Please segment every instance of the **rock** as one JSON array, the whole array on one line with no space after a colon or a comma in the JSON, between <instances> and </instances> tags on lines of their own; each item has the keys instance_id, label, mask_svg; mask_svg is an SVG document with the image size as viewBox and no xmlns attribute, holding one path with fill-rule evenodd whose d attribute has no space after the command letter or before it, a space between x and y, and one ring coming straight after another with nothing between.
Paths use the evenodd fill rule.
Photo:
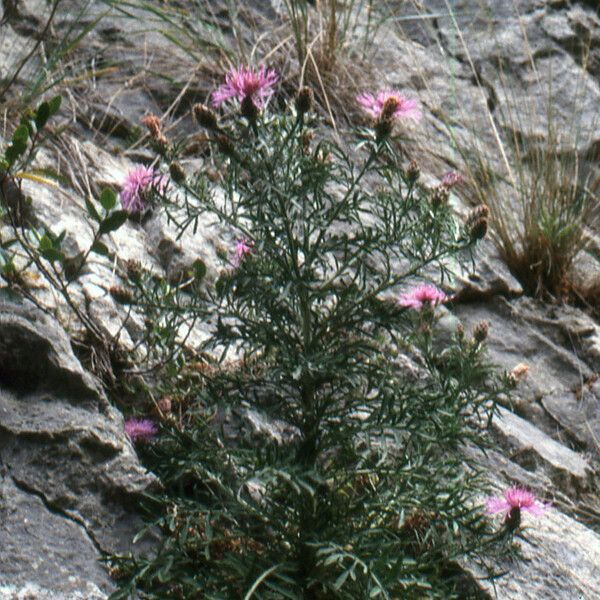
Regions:
<instances>
[{"instance_id":1,"label":"rock","mask_svg":"<svg viewBox=\"0 0 600 600\"><path fill-rule=\"evenodd\" d=\"M71 350L69 340L60 326L34 307L9 297L4 293L0 300L0 512L3 516L0 528L0 586L22 586L32 583L60 597L73 598L90 584L105 592L113 588L109 578L98 563L100 553L123 552L131 549L131 539L142 527L141 519L136 513L136 506L143 493L156 486L156 480L141 467L123 431L123 418L108 402L91 376L85 372ZM136 549L148 548L153 538L147 537Z\"/></svg>"},{"instance_id":2,"label":"rock","mask_svg":"<svg viewBox=\"0 0 600 600\"><path fill-rule=\"evenodd\" d=\"M580 310L573 307L548 305L524 297L508 301L499 297L487 303L469 303L455 306L454 311L470 329L482 320L490 322L488 345L491 362L510 372L517 364L524 362L530 367L527 377L514 393L514 399L519 415L529 419L544 432L554 438L562 431L565 437L562 442L577 442L591 452L598 453L599 448L596 440L600 439L600 425L597 416L600 412L600 400L594 386L597 364L590 339L596 339L597 327L592 319Z\"/></svg>"},{"instance_id":3,"label":"rock","mask_svg":"<svg viewBox=\"0 0 600 600\"><path fill-rule=\"evenodd\" d=\"M492 422L493 429L499 437L511 460L519 464L529 471L535 471L540 466L544 470L560 489L574 498L579 491L583 491L589 487L592 477L592 469L589 463L577 453L551 438L533 425L504 408L500 406L499 414L495 416Z\"/></svg>"},{"instance_id":4,"label":"rock","mask_svg":"<svg viewBox=\"0 0 600 600\"><path fill-rule=\"evenodd\" d=\"M0 599L29 598L37 600L63 598L89 600L103 600L115 586L98 560L99 556L94 540L90 538L82 526L65 515L46 505L41 496L29 489L16 484L12 478L0 475L0 537L2 544L0 551Z\"/></svg>"}]
</instances>

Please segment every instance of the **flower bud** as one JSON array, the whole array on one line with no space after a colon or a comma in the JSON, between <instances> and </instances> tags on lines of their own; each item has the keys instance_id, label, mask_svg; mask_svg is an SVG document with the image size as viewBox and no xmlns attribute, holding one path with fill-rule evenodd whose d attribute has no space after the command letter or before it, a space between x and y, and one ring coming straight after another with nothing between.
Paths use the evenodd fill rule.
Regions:
<instances>
[{"instance_id":1,"label":"flower bud","mask_svg":"<svg viewBox=\"0 0 600 600\"><path fill-rule=\"evenodd\" d=\"M411 160L406 171L406 177L410 183L415 183L419 178L421 174L419 166L415 160Z\"/></svg>"},{"instance_id":2,"label":"flower bud","mask_svg":"<svg viewBox=\"0 0 600 600\"><path fill-rule=\"evenodd\" d=\"M128 289L122 286L111 286L109 290L112 297L120 304L131 304L133 301L133 293Z\"/></svg>"},{"instance_id":3,"label":"flower bud","mask_svg":"<svg viewBox=\"0 0 600 600\"><path fill-rule=\"evenodd\" d=\"M141 120L142 124L147 128L149 132L151 137L156 140L160 139L162 135L160 119L154 114L144 116Z\"/></svg>"},{"instance_id":4,"label":"flower bud","mask_svg":"<svg viewBox=\"0 0 600 600\"><path fill-rule=\"evenodd\" d=\"M235 149L233 144L229 137L223 135L219 135L216 139L219 150L224 154L228 156L235 156Z\"/></svg>"},{"instance_id":5,"label":"flower bud","mask_svg":"<svg viewBox=\"0 0 600 600\"><path fill-rule=\"evenodd\" d=\"M469 233L471 240L475 241L480 240L484 238L487 232L488 227L488 223L487 219L483 218L472 224Z\"/></svg>"},{"instance_id":6,"label":"flower bud","mask_svg":"<svg viewBox=\"0 0 600 600\"><path fill-rule=\"evenodd\" d=\"M443 186L438 186L434 188L431 197L431 204L436 208L441 206L446 205L449 199L449 193L447 187Z\"/></svg>"},{"instance_id":7,"label":"flower bud","mask_svg":"<svg viewBox=\"0 0 600 600\"><path fill-rule=\"evenodd\" d=\"M466 221L467 225L471 226L476 222L482 219L488 219L489 213L489 209L486 205L482 204L471 210L468 216Z\"/></svg>"},{"instance_id":8,"label":"flower bud","mask_svg":"<svg viewBox=\"0 0 600 600\"><path fill-rule=\"evenodd\" d=\"M313 103L314 99L314 95L312 89L306 86L301 88L298 92L295 103L296 109L299 115L303 115L311 110Z\"/></svg>"},{"instance_id":9,"label":"flower bud","mask_svg":"<svg viewBox=\"0 0 600 600\"><path fill-rule=\"evenodd\" d=\"M520 363L514 367L512 371L508 375L508 379L512 387L516 387L526 376L529 370L529 366L524 363Z\"/></svg>"},{"instance_id":10,"label":"flower bud","mask_svg":"<svg viewBox=\"0 0 600 600\"><path fill-rule=\"evenodd\" d=\"M181 165L177 162L172 162L169 167L170 177L177 183L183 183L185 180L185 173Z\"/></svg>"},{"instance_id":11,"label":"flower bud","mask_svg":"<svg viewBox=\"0 0 600 600\"><path fill-rule=\"evenodd\" d=\"M208 129L218 129L218 121L215 112L204 104L198 103L193 106L193 113L196 120L199 125Z\"/></svg>"},{"instance_id":12,"label":"flower bud","mask_svg":"<svg viewBox=\"0 0 600 600\"><path fill-rule=\"evenodd\" d=\"M125 264L125 267L128 279L133 282L140 282L142 274L143 271L141 263L132 259L128 259Z\"/></svg>"},{"instance_id":13,"label":"flower bud","mask_svg":"<svg viewBox=\"0 0 600 600\"><path fill-rule=\"evenodd\" d=\"M472 210L467 218L466 223L469 232L469 236L472 241L480 240L484 238L487 232L488 226L488 222L489 210L487 206L482 204Z\"/></svg>"},{"instance_id":14,"label":"flower bud","mask_svg":"<svg viewBox=\"0 0 600 600\"><path fill-rule=\"evenodd\" d=\"M476 343L480 344L486 340L488 336L489 330L489 322L485 321L480 321L475 327L473 333L473 338Z\"/></svg>"}]
</instances>

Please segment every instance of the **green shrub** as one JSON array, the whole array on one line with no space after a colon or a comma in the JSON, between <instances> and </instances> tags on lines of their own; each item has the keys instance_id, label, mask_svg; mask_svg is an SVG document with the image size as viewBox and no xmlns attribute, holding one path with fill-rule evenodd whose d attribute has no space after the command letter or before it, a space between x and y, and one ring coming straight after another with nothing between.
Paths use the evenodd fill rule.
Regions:
<instances>
[{"instance_id":1,"label":"green shrub","mask_svg":"<svg viewBox=\"0 0 600 600\"><path fill-rule=\"evenodd\" d=\"M136 594L143 598L272 599L457 597L461 581L457 562L491 550L492 541L477 501L484 479L463 451L468 444L485 445L486 436L479 426L491 418L504 385L486 365L481 334L471 339L460 329L444 338L437 323L442 291L425 285L397 297L423 271L446 278L448 259L468 255L482 228L457 223L439 190L432 196L418 181L418 170L401 165L391 133L398 104L384 102L373 128L359 132L358 163L337 144L325 140L308 112L311 94L303 89L294 108L281 115L269 111L260 95L245 90L234 104L241 112L226 128L206 106L195 107L196 120L209 128L215 172L221 173L221 190L210 184L203 173L187 174L174 161L179 144L163 144L163 153L177 182L166 191L163 203L172 221L189 228L208 213L229 226L238 237L214 286L187 285L167 291L138 276L134 304L154 310L153 326L168 323L174 331L190 318L211 321L213 333L204 350L222 358L197 370L193 380L190 365L172 379L171 397L187 396L184 419L166 426L160 440L144 449L144 456L166 488L150 505L164 538L155 553L148 557L116 556L109 560L122 585L114 599ZM267 424L253 435L232 434L230 420L245 414ZM230 74L232 79L250 77L247 71ZM260 70L263 83L272 75Z\"/></svg>"}]
</instances>

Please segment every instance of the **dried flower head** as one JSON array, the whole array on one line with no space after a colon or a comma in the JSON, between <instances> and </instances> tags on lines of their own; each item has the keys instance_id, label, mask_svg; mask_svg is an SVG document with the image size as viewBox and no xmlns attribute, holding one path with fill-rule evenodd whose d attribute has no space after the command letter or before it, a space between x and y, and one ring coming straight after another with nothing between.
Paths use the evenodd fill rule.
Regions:
<instances>
[{"instance_id":1,"label":"dried flower head","mask_svg":"<svg viewBox=\"0 0 600 600\"><path fill-rule=\"evenodd\" d=\"M149 442L157 435L158 430L154 422L149 419L144 419L130 418L125 421L125 432L132 442Z\"/></svg>"},{"instance_id":2,"label":"dried flower head","mask_svg":"<svg viewBox=\"0 0 600 600\"><path fill-rule=\"evenodd\" d=\"M274 88L278 80L277 72L262 65L257 70L241 66L236 69L232 69L226 74L225 83L218 88L212 95L212 100L213 106L218 106L231 99L237 99L241 105L245 98L252 102L256 109L260 110L266 103L274 92Z\"/></svg>"},{"instance_id":3,"label":"dried flower head","mask_svg":"<svg viewBox=\"0 0 600 600\"><path fill-rule=\"evenodd\" d=\"M420 311L424 306L433 306L445 302L448 298L446 294L435 286L430 284L421 284L407 293L400 295L399 302L402 307L413 308Z\"/></svg>"},{"instance_id":4,"label":"dried flower head","mask_svg":"<svg viewBox=\"0 0 600 600\"><path fill-rule=\"evenodd\" d=\"M393 119L410 119L418 122L422 117L422 113L418 101L407 98L398 91L394 90L381 91L377 94L365 93L359 94L356 99L361 106L373 119L378 120L387 121Z\"/></svg>"},{"instance_id":5,"label":"dried flower head","mask_svg":"<svg viewBox=\"0 0 600 600\"><path fill-rule=\"evenodd\" d=\"M539 516L543 515L549 504L540 502L533 493L520 487L514 486L505 490L502 497L489 497L486 501L486 511L489 515L499 513L504 515L504 521L510 529L516 529L520 524L522 511L528 512L535 516Z\"/></svg>"},{"instance_id":6,"label":"dried flower head","mask_svg":"<svg viewBox=\"0 0 600 600\"><path fill-rule=\"evenodd\" d=\"M166 178L158 173L154 168L138 165L131 170L127 175L122 185L120 194L121 198L121 203L124 209L131 214L143 212L146 208L146 204L153 190L163 192L167 184Z\"/></svg>"}]
</instances>

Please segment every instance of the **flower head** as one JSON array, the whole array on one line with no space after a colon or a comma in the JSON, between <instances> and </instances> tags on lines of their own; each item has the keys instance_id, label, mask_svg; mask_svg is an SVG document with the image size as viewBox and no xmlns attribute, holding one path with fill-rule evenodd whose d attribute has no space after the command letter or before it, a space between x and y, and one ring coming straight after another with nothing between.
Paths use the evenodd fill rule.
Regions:
<instances>
[{"instance_id":1,"label":"flower head","mask_svg":"<svg viewBox=\"0 0 600 600\"><path fill-rule=\"evenodd\" d=\"M253 242L247 239L243 239L237 241L235 245L233 263L236 268L239 267L245 257L253 252Z\"/></svg>"},{"instance_id":2,"label":"flower head","mask_svg":"<svg viewBox=\"0 0 600 600\"><path fill-rule=\"evenodd\" d=\"M505 522L517 527L520 523L521 511L529 512L535 516L541 516L549 505L539 501L533 492L514 486L504 490L503 497L489 497L486 502L486 511L488 514L503 513Z\"/></svg>"},{"instance_id":3,"label":"flower head","mask_svg":"<svg viewBox=\"0 0 600 600\"><path fill-rule=\"evenodd\" d=\"M402 118L411 119L417 122L421 119L422 113L419 104L416 100L406 98L399 91L393 90L383 90L376 95L369 93L362 93L357 96L357 101L366 112L373 118L377 120L389 120L397 118Z\"/></svg>"},{"instance_id":4,"label":"flower head","mask_svg":"<svg viewBox=\"0 0 600 600\"><path fill-rule=\"evenodd\" d=\"M145 442L151 441L157 434L158 430L154 422L149 419L144 419L130 418L125 421L125 432L132 442L140 441Z\"/></svg>"},{"instance_id":5,"label":"flower head","mask_svg":"<svg viewBox=\"0 0 600 600\"><path fill-rule=\"evenodd\" d=\"M402 307L411 308L420 310L426 305L434 306L447 300L447 295L435 286L430 284L421 284L408 292L400 295L399 302Z\"/></svg>"},{"instance_id":6,"label":"flower head","mask_svg":"<svg viewBox=\"0 0 600 600\"><path fill-rule=\"evenodd\" d=\"M121 198L121 203L124 209L131 214L142 212L146 207L146 201L150 192L155 189L161 192L165 189L167 182L165 177L156 172L154 168L138 165L128 172L122 185L120 194Z\"/></svg>"},{"instance_id":7,"label":"flower head","mask_svg":"<svg viewBox=\"0 0 600 600\"><path fill-rule=\"evenodd\" d=\"M219 106L228 100L236 98L240 103L250 101L257 109L261 109L274 92L274 87L278 80L277 72L262 65L256 70L242 66L236 69L232 69L226 74L225 83L218 88L212 95L212 102L215 107Z\"/></svg>"},{"instance_id":8,"label":"flower head","mask_svg":"<svg viewBox=\"0 0 600 600\"><path fill-rule=\"evenodd\" d=\"M441 184L447 188L451 188L459 184L464 182L464 176L460 173L456 171L449 171L442 177Z\"/></svg>"}]
</instances>

